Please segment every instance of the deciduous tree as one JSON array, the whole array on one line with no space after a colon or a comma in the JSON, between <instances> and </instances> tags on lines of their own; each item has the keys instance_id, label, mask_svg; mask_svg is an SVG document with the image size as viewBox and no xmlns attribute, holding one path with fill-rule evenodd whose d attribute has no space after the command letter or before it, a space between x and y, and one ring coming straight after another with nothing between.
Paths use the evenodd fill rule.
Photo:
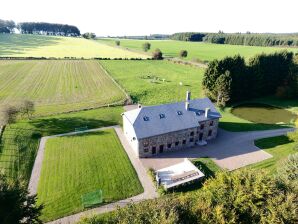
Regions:
<instances>
[{"instance_id":1,"label":"deciduous tree","mask_svg":"<svg viewBox=\"0 0 298 224\"><path fill-rule=\"evenodd\" d=\"M142 44L142 47L145 52L147 52L149 49L150 51L151 45L149 42L146 42Z\"/></svg>"}]
</instances>

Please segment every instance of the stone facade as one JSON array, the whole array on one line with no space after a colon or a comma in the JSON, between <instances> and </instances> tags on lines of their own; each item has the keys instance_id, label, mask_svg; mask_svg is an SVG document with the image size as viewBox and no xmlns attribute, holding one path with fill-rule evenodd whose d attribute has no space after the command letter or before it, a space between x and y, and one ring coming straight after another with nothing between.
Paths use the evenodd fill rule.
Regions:
<instances>
[{"instance_id":1,"label":"stone facade","mask_svg":"<svg viewBox=\"0 0 298 224\"><path fill-rule=\"evenodd\" d=\"M136 145L135 143L133 147L137 146L138 156L141 158L150 157L159 154L176 150L180 150L194 146L198 141L205 141L213 139L217 136L218 125L219 119L211 119L204 121L200 122L198 126L193 128L178 131L164 134L163 135L155 136L143 139L139 139L139 141L136 139L131 142L138 141Z\"/></svg>"}]
</instances>

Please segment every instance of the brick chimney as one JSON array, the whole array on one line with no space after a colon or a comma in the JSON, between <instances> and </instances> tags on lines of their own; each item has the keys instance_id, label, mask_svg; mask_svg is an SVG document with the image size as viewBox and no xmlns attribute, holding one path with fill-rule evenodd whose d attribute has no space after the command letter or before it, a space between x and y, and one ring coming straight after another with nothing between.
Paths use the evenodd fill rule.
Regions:
<instances>
[{"instance_id":1,"label":"brick chimney","mask_svg":"<svg viewBox=\"0 0 298 224\"><path fill-rule=\"evenodd\" d=\"M189 102L191 98L191 92L189 91L187 91L186 94L185 109L188 110L189 110L189 106L190 102Z\"/></svg>"}]
</instances>

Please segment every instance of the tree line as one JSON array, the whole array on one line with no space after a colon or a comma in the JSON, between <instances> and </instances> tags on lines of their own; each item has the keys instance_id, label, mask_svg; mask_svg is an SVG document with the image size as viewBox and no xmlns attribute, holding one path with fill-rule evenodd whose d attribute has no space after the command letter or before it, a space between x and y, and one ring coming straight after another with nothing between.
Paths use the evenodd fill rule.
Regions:
<instances>
[{"instance_id":1,"label":"tree line","mask_svg":"<svg viewBox=\"0 0 298 224\"><path fill-rule=\"evenodd\" d=\"M48 23L44 22L24 22L16 24L14 21L10 20L1 20L0 18L0 33L14 33L14 30L17 29L23 34L41 34L45 35L66 36L80 36L80 31L76 26L65 24Z\"/></svg>"},{"instance_id":2,"label":"tree line","mask_svg":"<svg viewBox=\"0 0 298 224\"><path fill-rule=\"evenodd\" d=\"M242 34L240 33L226 34L221 31L220 33L193 33L195 32L177 33L173 34L170 38L174 40L185 41L193 41L213 43L220 44L243 45L252 46L298 46L298 34L254 34L250 33Z\"/></svg>"},{"instance_id":3,"label":"tree line","mask_svg":"<svg viewBox=\"0 0 298 224\"><path fill-rule=\"evenodd\" d=\"M298 93L297 88L297 75L296 66L293 61L293 53L285 51L268 54L260 54L250 59L248 63L245 62L244 58L239 55L232 57L226 57L221 60L215 60L209 63L208 67L205 71L202 84L206 95L216 102L220 106L225 106L226 103L233 103L274 94L281 98L292 98L297 97Z\"/></svg>"}]
</instances>

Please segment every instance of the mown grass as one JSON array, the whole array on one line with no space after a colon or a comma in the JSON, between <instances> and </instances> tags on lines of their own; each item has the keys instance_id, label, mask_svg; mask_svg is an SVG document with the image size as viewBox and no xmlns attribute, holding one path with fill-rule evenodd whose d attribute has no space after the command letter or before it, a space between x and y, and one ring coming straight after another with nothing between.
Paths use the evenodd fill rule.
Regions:
<instances>
[{"instance_id":1,"label":"mown grass","mask_svg":"<svg viewBox=\"0 0 298 224\"><path fill-rule=\"evenodd\" d=\"M7 104L17 104L25 99L34 101L36 106L36 111L35 115L45 115L53 113L58 113L98 106L115 102L125 100L125 95L99 65L97 61L71 60L36 60L32 61L6 60L0 60L0 93L0 106Z\"/></svg>"},{"instance_id":2,"label":"mown grass","mask_svg":"<svg viewBox=\"0 0 298 224\"><path fill-rule=\"evenodd\" d=\"M204 70L203 69L189 66L174 64L167 61L101 61L101 63L104 67L114 78L130 95L134 102L138 102L146 105L150 105L166 103L180 101L185 99L185 94L187 90L190 90L192 94L192 98L197 98L203 96L201 84ZM182 82L182 87L178 84Z\"/></svg>"},{"instance_id":3,"label":"mown grass","mask_svg":"<svg viewBox=\"0 0 298 224\"><path fill-rule=\"evenodd\" d=\"M43 209L41 218L46 221L81 211L83 208L81 200L81 195L100 189L103 191L103 199L105 203L115 201L133 196L142 192L143 190L136 173L117 136L113 128L108 130L82 134L78 135L61 137L49 139L46 144L44 159L40 179L38 186L38 204L44 204L45 208Z\"/></svg>"},{"instance_id":4,"label":"mown grass","mask_svg":"<svg viewBox=\"0 0 298 224\"><path fill-rule=\"evenodd\" d=\"M268 170L271 174L275 174L276 170L283 160L287 159L288 155L292 154L297 153L297 149L294 147L298 144L295 142L290 141L287 136L280 136L276 137L273 137L255 140L255 145L260 148L272 155L273 157L252 165L248 167L255 169L263 169Z\"/></svg>"},{"instance_id":5,"label":"mown grass","mask_svg":"<svg viewBox=\"0 0 298 224\"><path fill-rule=\"evenodd\" d=\"M89 58L99 57L106 58L147 58L148 56L143 54L125 50L120 48L115 48L95 41L89 40L82 38L64 37L44 36L40 35L16 34L0 34L0 56L5 57L45 57L49 58L51 57L62 58L66 57Z\"/></svg>"},{"instance_id":6,"label":"mown grass","mask_svg":"<svg viewBox=\"0 0 298 224\"><path fill-rule=\"evenodd\" d=\"M122 123L120 114L124 111L122 107L111 107L109 108L104 108L60 115L45 117L28 121L29 120L18 121L17 123L7 126L1 139L0 150L0 170L3 169L6 175L14 179L21 175L25 181L29 182L30 177L36 154L39 142L41 136L45 136L75 131L75 128L86 126L89 128L96 128L114 125Z\"/></svg>"},{"instance_id":7,"label":"mown grass","mask_svg":"<svg viewBox=\"0 0 298 224\"><path fill-rule=\"evenodd\" d=\"M179 57L179 52L182 50L188 50L188 55L186 60L190 60L199 59L203 61L211 61L211 60L224 58L226 56L233 56L239 54L247 59L257 54L263 53L269 53L282 50L283 49L287 49L294 52L298 52L298 49L289 48L271 47L244 46L236 45L226 45L214 44L199 42L173 41L175 40L140 40L120 39L121 45L124 48L132 49L134 50L143 51L142 46L143 42L147 42L151 43L151 50L148 52L151 52L158 48L167 56L172 57ZM101 43L105 43L111 45L115 45L115 39L106 38L104 39L99 39L98 42Z\"/></svg>"}]
</instances>

